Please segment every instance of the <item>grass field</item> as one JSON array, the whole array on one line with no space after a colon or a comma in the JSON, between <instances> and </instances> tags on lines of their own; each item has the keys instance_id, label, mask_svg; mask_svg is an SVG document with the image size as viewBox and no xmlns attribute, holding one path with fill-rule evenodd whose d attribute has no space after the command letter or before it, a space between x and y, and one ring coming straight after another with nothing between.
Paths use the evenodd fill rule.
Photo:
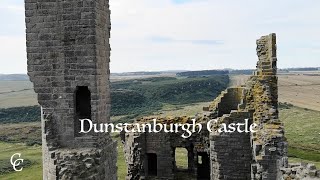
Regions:
<instances>
[{"instance_id":1,"label":"grass field","mask_svg":"<svg viewBox=\"0 0 320 180\"><path fill-rule=\"evenodd\" d=\"M3 180L35 180L41 180L42 178L42 165L41 146L26 146L25 144L19 143L6 143L0 142L0 161L4 162L4 163L0 165L0 167L5 168L10 168L11 170L10 158L14 153L18 152L22 154L22 158L26 160L30 160L31 162L31 166L27 167L26 167L20 172L13 172L0 175L0 179ZM7 167L2 167L5 166Z\"/></svg>"},{"instance_id":2,"label":"grass field","mask_svg":"<svg viewBox=\"0 0 320 180\"><path fill-rule=\"evenodd\" d=\"M13 169L11 168L10 159L11 155L17 152L21 153L23 159L27 159L32 162L31 166L25 168L20 172L12 172L0 174L0 180L42 180L42 157L41 146L27 146L22 143L10 143L0 142L0 162L4 162L0 166L0 173L2 168L8 168ZM115 138L118 142L118 159L117 163L118 169L118 179L125 179L126 173L126 165L125 163L122 143L120 141L119 137ZM6 167L3 166L6 165Z\"/></svg>"},{"instance_id":3,"label":"grass field","mask_svg":"<svg viewBox=\"0 0 320 180\"><path fill-rule=\"evenodd\" d=\"M320 76L313 76L298 74L294 75L280 75L279 78L279 101L282 102L287 102L300 107L316 110L320 111Z\"/></svg>"},{"instance_id":4,"label":"grass field","mask_svg":"<svg viewBox=\"0 0 320 180\"><path fill-rule=\"evenodd\" d=\"M40 122L33 122L31 123L25 123L9 124L1 125L0 128L0 139L2 142L21 143L26 143L37 142L41 143L41 131Z\"/></svg>"},{"instance_id":5,"label":"grass field","mask_svg":"<svg viewBox=\"0 0 320 180\"><path fill-rule=\"evenodd\" d=\"M290 160L295 162L300 159L307 162L312 160L320 168L320 111L309 110L304 108L293 107L289 109L284 109L280 111L280 119L284 122L285 126L285 134L288 140L289 146L288 152L291 158Z\"/></svg>"}]
</instances>

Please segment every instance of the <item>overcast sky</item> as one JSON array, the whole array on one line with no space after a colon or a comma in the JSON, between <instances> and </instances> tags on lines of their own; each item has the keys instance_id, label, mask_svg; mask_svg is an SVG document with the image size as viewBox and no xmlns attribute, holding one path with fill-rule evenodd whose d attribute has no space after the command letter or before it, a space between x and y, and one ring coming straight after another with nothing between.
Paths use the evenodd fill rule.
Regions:
<instances>
[{"instance_id":1,"label":"overcast sky","mask_svg":"<svg viewBox=\"0 0 320 180\"><path fill-rule=\"evenodd\" d=\"M110 0L112 14L111 51L111 72L144 71L169 70L192 70L233 68L237 69L254 68L257 60L255 49L255 42L260 36L275 32L278 38L278 68L320 66L320 0L314 0L180 0ZM24 0L0 0L0 73L26 73L26 60L24 13Z\"/></svg>"}]
</instances>

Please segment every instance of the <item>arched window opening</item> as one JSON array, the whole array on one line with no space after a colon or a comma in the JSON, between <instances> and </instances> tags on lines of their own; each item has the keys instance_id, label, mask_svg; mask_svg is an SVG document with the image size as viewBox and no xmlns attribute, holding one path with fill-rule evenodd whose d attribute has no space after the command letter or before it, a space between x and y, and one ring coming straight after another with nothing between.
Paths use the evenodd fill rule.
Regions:
<instances>
[{"instance_id":1,"label":"arched window opening","mask_svg":"<svg viewBox=\"0 0 320 180\"><path fill-rule=\"evenodd\" d=\"M91 119L91 93L88 88L87 86L77 86L75 93L75 111L74 128L74 132L75 136L81 136L82 134L80 133L81 127L80 119ZM89 128L89 124L87 121L83 121L85 122L83 128L84 130L88 130Z\"/></svg>"}]
</instances>

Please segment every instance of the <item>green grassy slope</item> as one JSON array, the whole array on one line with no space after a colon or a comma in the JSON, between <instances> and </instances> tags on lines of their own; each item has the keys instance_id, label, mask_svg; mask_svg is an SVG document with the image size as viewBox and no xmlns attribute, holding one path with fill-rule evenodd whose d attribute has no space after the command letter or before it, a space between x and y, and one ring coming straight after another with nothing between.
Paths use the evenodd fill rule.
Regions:
<instances>
[{"instance_id":1,"label":"green grassy slope","mask_svg":"<svg viewBox=\"0 0 320 180\"><path fill-rule=\"evenodd\" d=\"M308 161L314 161L318 162L318 167L320 167L320 112L301 108L297 107L290 107L290 109L284 109L280 110L280 119L284 122L285 128L285 134L288 140L289 146L288 152L293 161L298 161L296 160L302 159Z\"/></svg>"},{"instance_id":2,"label":"green grassy slope","mask_svg":"<svg viewBox=\"0 0 320 180\"><path fill-rule=\"evenodd\" d=\"M1 173L1 169L11 169L11 164L5 162L10 162L10 157L15 153L21 153L24 160L28 160L31 161L31 166L27 167L26 167L20 172L11 172L3 174L0 174L0 179L3 180L36 180L41 180L42 178L42 169L41 150L41 146L29 146L29 147L23 144L15 143L16 144L10 143L6 143L0 142L0 162L4 162L0 165L0 171Z\"/></svg>"},{"instance_id":3,"label":"green grassy slope","mask_svg":"<svg viewBox=\"0 0 320 180\"><path fill-rule=\"evenodd\" d=\"M37 105L36 97L37 97L33 89L33 84L29 81L0 81L0 108L6 108L20 106L30 106Z\"/></svg>"}]
</instances>

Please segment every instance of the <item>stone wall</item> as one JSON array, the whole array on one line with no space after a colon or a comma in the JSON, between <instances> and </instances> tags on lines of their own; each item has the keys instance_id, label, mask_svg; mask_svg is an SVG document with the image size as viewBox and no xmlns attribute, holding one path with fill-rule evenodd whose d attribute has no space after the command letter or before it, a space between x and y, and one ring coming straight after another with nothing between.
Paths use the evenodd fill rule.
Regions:
<instances>
[{"instance_id":1,"label":"stone wall","mask_svg":"<svg viewBox=\"0 0 320 180\"><path fill-rule=\"evenodd\" d=\"M240 133L236 132L232 133L224 132L220 133L214 130L210 135L210 142L211 176L211 180L224 179L250 179L251 175L251 166L252 158L250 140L250 133ZM224 115L218 119L219 123L224 123L228 125L231 123L244 123L246 118L250 120L248 121L252 121L248 112L232 111L229 115Z\"/></svg>"},{"instance_id":2,"label":"stone wall","mask_svg":"<svg viewBox=\"0 0 320 180\"><path fill-rule=\"evenodd\" d=\"M253 114L253 123L258 124L257 133L251 133L252 149L254 163L252 165L252 177L256 179L279 179L281 175L280 168L287 165L287 143L284 134L284 128L282 123L278 117L278 91L276 69L276 34L271 34L267 36L263 36L257 40L257 53L259 60L257 64L257 70L247 83L247 92L244 101L245 105L245 109Z\"/></svg>"},{"instance_id":3,"label":"stone wall","mask_svg":"<svg viewBox=\"0 0 320 180\"><path fill-rule=\"evenodd\" d=\"M162 131L158 133L147 133L149 132L141 133L122 133L121 138L124 144L124 150L127 167L128 166L126 180L136 180L141 178L162 180L175 179L177 171L175 164L175 148L185 148L188 150L188 154L186 154L186 158L188 158L188 173L195 176L197 175L197 169L198 153L209 153L209 133L206 129L206 124L203 124L204 130L199 133L194 133L191 137L186 139L180 136L185 132L180 129L178 133L166 133ZM155 154L157 158L155 163L157 164L157 171L156 176L149 173L148 164L148 154ZM181 117L176 117L172 118L158 118L159 122L167 122L165 123L174 122L185 122L191 120L191 118ZM145 123L154 118L145 118L137 121L141 123ZM197 122L202 122L203 118L197 118Z\"/></svg>"},{"instance_id":4,"label":"stone wall","mask_svg":"<svg viewBox=\"0 0 320 180\"><path fill-rule=\"evenodd\" d=\"M85 116L98 123L104 123L109 121L110 111L109 65L110 47L109 43L110 31L110 13L108 0L85 0L81 1L75 0L62 1L42 0L25 0L26 30L28 66L28 74L34 85L34 89L38 96L38 101L42 108L43 155L43 179L116 179L116 144L108 134L90 134L82 135L78 133L80 131L79 118ZM88 169L79 170L78 167L85 167ZM95 161L96 163L90 163L86 161Z\"/></svg>"},{"instance_id":5,"label":"stone wall","mask_svg":"<svg viewBox=\"0 0 320 180\"><path fill-rule=\"evenodd\" d=\"M224 91L213 101L207 109L217 116L217 117L221 117L224 114L228 114L232 111L230 110L236 110L238 109L238 105L242 103L242 100L244 96L244 88L240 87L231 87L233 88L229 88Z\"/></svg>"}]
</instances>

